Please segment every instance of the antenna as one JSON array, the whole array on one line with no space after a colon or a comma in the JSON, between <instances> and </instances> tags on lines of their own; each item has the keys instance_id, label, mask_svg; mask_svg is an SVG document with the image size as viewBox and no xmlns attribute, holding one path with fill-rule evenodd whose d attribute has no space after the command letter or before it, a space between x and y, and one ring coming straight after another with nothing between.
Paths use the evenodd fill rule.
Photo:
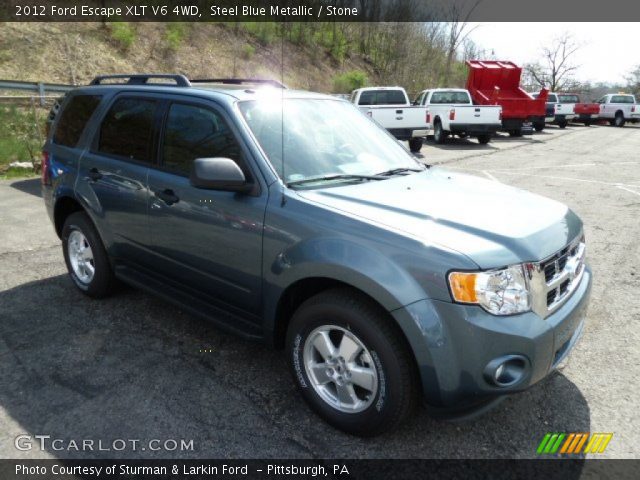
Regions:
<instances>
[{"instance_id":1,"label":"antenna","mask_svg":"<svg viewBox=\"0 0 640 480\"><path fill-rule=\"evenodd\" d=\"M281 91L281 159L282 165L281 164L282 179L286 187L285 160L285 151L284 142L285 138L284 133L284 88ZM282 29L281 34L281 82L284 86L284 29L282 25L281 26ZM282 208L286 203L285 187L282 191L281 206Z\"/></svg>"}]
</instances>

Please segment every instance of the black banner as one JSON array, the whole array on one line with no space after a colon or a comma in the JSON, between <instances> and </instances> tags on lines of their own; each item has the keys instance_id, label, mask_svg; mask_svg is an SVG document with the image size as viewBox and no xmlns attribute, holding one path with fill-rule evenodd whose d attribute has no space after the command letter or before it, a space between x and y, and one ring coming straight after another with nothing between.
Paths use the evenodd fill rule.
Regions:
<instances>
[{"instance_id":1,"label":"black banner","mask_svg":"<svg viewBox=\"0 0 640 480\"><path fill-rule=\"evenodd\" d=\"M621 480L635 478L639 464L637 460L590 460L565 459L537 460L309 460L103 460L0 460L0 478L4 480L25 479L56 480L87 479L154 479L162 480L193 479L238 479L297 478L364 479L368 480L385 479L457 479L464 480L487 479L495 480L518 479L572 480L582 478L614 479Z\"/></svg>"},{"instance_id":2,"label":"black banner","mask_svg":"<svg viewBox=\"0 0 640 480\"><path fill-rule=\"evenodd\" d=\"M625 0L609 0L604 4L596 0L537 0L533 2L526 0L56 0L4 0L0 5L0 21L29 22L59 21L64 22L80 21L85 22L141 22L145 21L164 22L231 22L242 21L261 22L265 21L288 22L300 21L395 22L465 21L578 22L640 21L640 2Z\"/></svg>"}]
</instances>

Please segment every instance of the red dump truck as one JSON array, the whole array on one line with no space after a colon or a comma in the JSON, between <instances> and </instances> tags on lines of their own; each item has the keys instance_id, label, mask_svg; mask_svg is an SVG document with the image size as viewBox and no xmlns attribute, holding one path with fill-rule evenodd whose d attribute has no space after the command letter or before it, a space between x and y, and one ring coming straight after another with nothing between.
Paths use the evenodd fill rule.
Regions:
<instances>
[{"instance_id":1,"label":"red dump truck","mask_svg":"<svg viewBox=\"0 0 640 480\"><path fill-rule=\"evenodd\" d=\"M542 89L535 100L520 87L522 68L509 61L479 60L466 61L469 71L466 87L471 94L474 103L481 105L500 105L502 109L502 128L512 136L520 136L524 133L532 133L534 123L544 123L545 115L545 109L548 93L548 89Z\"/></svg>"}]
</instances>

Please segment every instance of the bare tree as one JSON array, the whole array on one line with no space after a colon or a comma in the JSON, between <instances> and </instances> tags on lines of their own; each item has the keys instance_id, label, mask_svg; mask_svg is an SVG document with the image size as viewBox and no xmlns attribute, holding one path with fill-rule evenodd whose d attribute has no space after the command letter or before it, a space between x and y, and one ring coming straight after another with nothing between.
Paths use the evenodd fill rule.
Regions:
<instances>
[{"instance_id":1,"label":"bare tree","mask_svg":"<svg viewBox=\"0 0 640 480\"><path fill-rule=\"evenodd\" d=\"M573 76L578 67L573 61L574 54L580 49L581 45L574 40L573 36L570 33L566 32L555 39L551 45L542 47L543 54L541 62L529 64L525 66L526 73L531 79L534 84L539 87L547 87L552 91L559 91L574 88L577 84Z\"/></svg>"},{"instance_id":2,"label":"bare tree","mask_svg":"<svg viewBox=\"0 0 640 480\"><path fill-rule=\"evenodd\" d=\"M640 65L637 65L629 74L625 79L626 79L629 89L632 93L636 95L636 99L638 98L637 96L640 95Z\"/></svg>"},{"instance_id":3,"label":"bare tree","mask_svg":"<svg viewBox=\"0 0 640 480\"><path fill-rule=\"evenodd\" d=\"M450 79L452 65L459 47L464 43L467 38L477 27L470 28L468 23L469 19L482 0L475 0L468 9L466 2L462 7L456 0L449 5L446 16L449 21L448 26L448 35L446 59L445 64L445 68L442 79L443 85L447 85Z\"/></svg>"}]
</instances>

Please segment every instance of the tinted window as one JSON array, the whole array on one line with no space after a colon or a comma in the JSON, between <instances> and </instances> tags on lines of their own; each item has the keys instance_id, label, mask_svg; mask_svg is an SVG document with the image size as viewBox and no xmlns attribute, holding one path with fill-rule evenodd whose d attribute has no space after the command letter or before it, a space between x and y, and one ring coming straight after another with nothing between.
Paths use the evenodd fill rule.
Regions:
<instances>
[{"instance_id":1,"label":"tinted window","mask_svg":"<svg viewBox=\"0 0 640 480\"><path fill-rule=\"evenodd\" d=\"M448 92L433 92L430 102L432 104L471 104L469 96L466 92L461 92L452 91Z\"/></svg>"},{"instance_id":2,"label":"tinted window","mask_svg":"<svg viewBox=\"0 0 640 480\"><path fill-rule=\"evenodd\" d=\"M69 102L64 109L55 130L53 138L54 143L70 147L75 147L78 142L86 124L100 102L102 96L86 95L75 95ZM56 117L55 105L50 113L52 122Z\"/></svg>"},{"instance_id":3,"label":"tinted window","mask_svg":"<svg viewBox=\"0 0 640 480\"><path fill-rule=\"evenodd\" d=\"M548 97L547 101L551 103L558 103L558 100L555 94L549 94Z\"/></svg>"},{"instance_id":4,"label":"tinted window","mask_svg":"<svg viewBox=\"0 0 640 480\"><path fill-rule=\"evenodd\" d=\"M632 104L634 103L634 99L632 96L628 95L617 95L612 97L611 103L625 103Z\"/></svg>"},{"instance_id":5,"label":"tinted window","mask_svg":"<svg viewBox=\"0 0 640 480\"><path fill-rule=\"evenodd\" d=\"M406 104L407 100L405 94L402 90L367 90L360 93L359 105L391 105Z\"/></svg>"},{"instance_id":6,"label":"tinted window","mask_svg":"<svg viewBox=\"0 0 640 480\"><path fill-rule=\"evenodd\" d=\"M154 118L157 102L153 100L128 98L124 98L116 101L101 124L98 150L102 153L120 156L141 161L150 161Z\"/></svg>"},{"instance_id":7,"label":"tinted window","mask_svg":"<svg viewBox=\"0 0 640 480\"><path fill-rule=\"evenodd\" d=\"M579 103L579 97L576 95L558 95L560 103Z\"/></svg>"},{"instance_id":8,"label":"tinted window","mask_svg":"<svg viewBox=\"0 0 640 480\"><path fill-rule=\"evenodd\" d=\"M217 157L231 158L240 165L241 149L233 134L224 119L217 113L211 110L190 105L174 104L170 108L166 125L163 143L163 166L178 173L189 174L193 160L198 158Z\"/></svg>"}]
</instances>

